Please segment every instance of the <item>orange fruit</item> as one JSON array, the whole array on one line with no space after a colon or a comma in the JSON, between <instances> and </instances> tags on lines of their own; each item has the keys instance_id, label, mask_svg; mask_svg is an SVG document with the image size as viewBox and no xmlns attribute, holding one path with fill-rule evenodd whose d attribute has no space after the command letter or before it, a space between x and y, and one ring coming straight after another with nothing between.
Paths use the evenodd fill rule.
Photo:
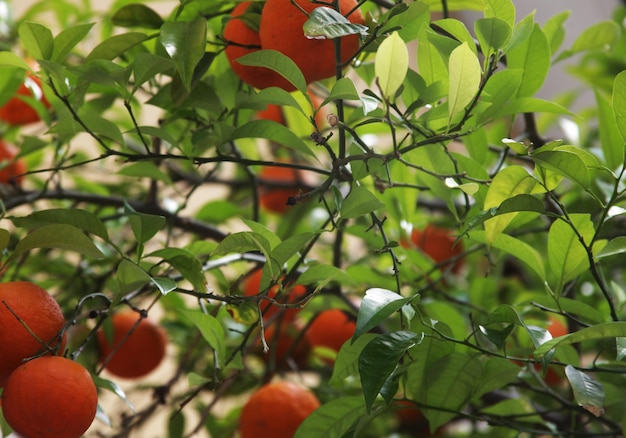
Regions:
<instances>
[{"instance_id":1,"label":"orange fruit","mask_svg":"<svg viewBox=\"0 0 626 438\"><path fill-rule=\"evenodd\" d=\"M334 309L320 312L308 328L306 335L312 347L324 347L333 351L338 352L344 343L353 337L356 326L355 322L343 311L339 309ZM335 362L324 357L325 362L330 363Z\"/></svg>"},{"instance_id":2,"label":"orange fruit","mask_svg":"<svg viewBox=\"0 0 626 438\"><path fill-rule=\"evenodd\" d=\"M27 74L24 83L22 83L17 91L16 96L11 97L0 109L0 119L11 125L23 125L39 121L40 117L36 110L30 105L18 96L35 98L41 102L47 108L51 107L43 93L41 80L32 74Z\"/></svg>"},{"instance_id":3,"label":"orange fruit","mask_svg":"<svg viewBox=\"0 0 626 438\"><path fill-rule=\"evenodd\" d=\"M562 336L570 333L566 325L559 318L554 315L550 315L548 319L548 325L547 329L554 338Z\"/></svg>"},{"instance_id":4,"label":"orange fruit","mask_svg":"<svg viewBox=\"0 0 626 438\"><path fill-rule=\"evenodd\" d=\"M46 356L34 359L23 364L12 373L2 395L3 414L9 425L21 436L28 438L79 438L90 426L96 414L98 399L97 390L89 372L81 365L67 358L56 356Z\"/></svg>"},{"instance_id":5,"label":"orange fruit","mask_svg":"<svg viewBox=\"0 0 626 438\"><path fill-rule=\"evenodd\" d=\"M437 264L442 264L444 269L451 263L453 263L451 271L456 274L461 268L463 264L462 259L457 259L453 262L447 262L451 259L457 257L464 252L463 246L460 241L455 244L455 237L449 229L429 224L424 230L414 229L411 235L411 241Z\"/></svg>"},{"instance_id":6,"label":"orange fruit","mask_svg":"<svg viewBox=\"0 0 626 438\"><path fill-rule=\"evenodd\" d=\"M265 352L261 351L260 356L267 365L272 361L277 370L291 370L294 364L297 369L302 369L307 365L311 350L310 343L306 335L297 340L300 328L290 323L283 322L277 332L274 325L265 328L265 339L271 351ZM258 342L260 346L260 337ZM297 341L297 344L293 344Z\"/></svg>"},{"instance_id":7,"label":"orange fruit","mask_svg":"<svg viewBox=\"0 0 626 438\"><path fill-rule=\"evenodd\" d=\"M45 347L42 342L55 349L58 345L59 335L65 325L65 320L59 305L47 291L32 283L24 281L0 283L0 387L4 387L10 374L26 360L44 351ZM57 350L62 351L64 346L63 341Z\"/></svg>"},{"instance_id":8,"label":"orange fruit","mask_svg":"<svg viewBox=\"0 0 626 438\"><path fill-rule=\"evenodd\" d=\"M22 183L23 175L27 170L25 162L23 159L14 159L18 151L16 147L0 139L0 183L5 184L10 184L14 183L18 185Z\"/></svg>"},{"instance_id":9,"label":"orange fruit","mask_svg":"<svg viewBox=\"0 0 626 438\"><path fill-rule=\"evenodd\" d=\"M272 70L262 67L246 66L237 62L238 58L261 49L261 42L257 25L260 19L259 3L244 2L237 5L232 11L230 20L224 25L223 38L226 43L225 53L231 67L237 76L244 82L256 88L262 89L274 86L282 88L288 91L292 91L296 88L277 73Z\"/></svg>"},{"instance_id":10,"label":"orange fruit","mask_svg":"<svg viewBox=\"0 0 626 438\"><path fill-rule=\"evenodd\" d=\"M416 405L407 400L400 400L393 403L397 407L396 414L399 421L399 428L403 431L410 432L415 436L426 437L430 437L430 430L428 421L419 409L417 409Z\"/></svg>"},{"instance_id":11,"label":"orange fruit","mask_svg":"<svg viewBox=\"0 0 626 438\"><path fill-rule=\"evenodd\" d=\"M114 375L124 378L136 378L144 376L156 369L165 357L167 340L164 331L149 319L140 319L138 312L126 311L115 314L111 319L113 330L113 338L109 339L102 328L97 332L97 338L100 354L100 361L105 364L105 368Z\"/></svg>"},{"instance_id":12,"label":"orange fruit","mask_svg":"<svg viewBox=\"0 0 626 438\"><path fill-rule=\"evenodd\" d=\"M282 311L282 320L285 322L293 321L300 310L299 308L283 308L268 301L261 301L260 305L264 320L271 320L277 313ZM307 293L306 287L302 285L293 285L285 290L278 300L281 303L295 303L302 299ZM244 283L243 287L245 296L253 296L259 294L262 270L258 269L249 276ZM276 298L280 288L277 284L268 291L268 297L272 298Z\"/></svg>"},{"instance_id":13,"label":"orange fruit","mask_svg":"<svg viewBox=\"0 0 626 438\"><path fill-rule=\"evenodd\" d=\"M241 438L261 438L265 437L280 438L292 438L301 423L314 411L321 405L313 392L297 384L285 381L278 381L264 386L255 391L244 406L241 412L239 422L239 430Z\"/></svg>"},{"instance_id":14,"label":"orange fruit","mask_svg":"<svg viewBox=\"0 0 626 438\"><path fill-rule=\"evenodd\" d=\"M302 72L307 83L335 76L336 72L334 42L330 39L309 39L304 35L303 26L309 17L288 0L267 0L262 12L259 32L262 48L276 50L293 60ZM350 35L342 38L341 45L341 63L347 62L359 49L359 35ZM328 0L326 5L308 0L296 0L297 4L308 13L321 6L332 7L333 2ZM345 15L357 7L357 0L339 0L340 12ZM353 23L364 24L363 17L357 8L347 19Z\"/></svg>"},{"instance_id":15,"label":"orange fruit","mask_svg":"<svg viewBox=\"0 0 626 438\"><path fill-rule=\"evenodd\" d=\"M259 187L259 198L260 206L266 210L275 213L285 213L290 206L288 203L290 197L297 197L300 193L298 186L302 179L300 172L294 168L271 166L265 166L259 174L261 181L273 187Z\"/></svg>"}]
</instances>

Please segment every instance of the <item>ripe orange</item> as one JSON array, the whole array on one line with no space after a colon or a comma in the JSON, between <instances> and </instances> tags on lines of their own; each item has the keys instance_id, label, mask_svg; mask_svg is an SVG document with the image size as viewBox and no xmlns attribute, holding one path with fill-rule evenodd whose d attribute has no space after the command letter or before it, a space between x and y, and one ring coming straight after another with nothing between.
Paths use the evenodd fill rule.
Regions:
<instances>
[{"instance_id":1,"label":"ripe orange","mask_svg":"<svg viewBox=\"0 0 626 438\"><path fill-rule=\"evenodd\" d=\"M288 203L290 197L298 197L300 190L297 185L302 179L300 172L294 168L271 166L265 166L258 175L262 181L269 184L278 186L283 185L287 187L259 187L259 198L260 206L271 212L278 213L285 213L288 209L290 205Z\"/></svg>"},{"instance_id":2,"label":"ripe orange","mask_svg":"<svg viewBox=\"0 0 626 438\"><path fill-rule=\"evenodd\" d=\"M414 229L411 235L411 241L437 264L445 264L444 270L451 262L445 263L451 259L459 256L464 251L463 246L460 241L455 244L455 238L449 229L444 228L429 224L424 230ZM457 259L453 263L451 271L456 274L461 268L463 264L462 259Z\"/></svg>"},{"instance_id":3,"label":"ripe orange","mask_svg":"<svg viewBox=\"0 0 626 438\"><path fill-rule=\"evenodd\" d=\"M237 62L237 58L261 49L261 43L258 28L253 27L260 19L259 3L244 2L237 5L231 13L231 18L224 27L223 36L226 43L225 53L232 69L242 81L256 88L262 89L274 86L282 88L288 91L292 91L296 88L277 73L272 70L261 67L246 66Z\"/></svg>"},{"instance_id":4,"label":"ripe orange","mask_svg":"<svg viewBox=\"0 0 626 438\"><path fill-rule=\"evenodd\" d=\"M554 338L562 336L570 333L566 325L562 322L563 321L554 315L551 315L548 319L548 325L547 329Z\"/></svg>"},{"instance_id":5,"label":"ripe orange","mask_svg":"<svg viewBox=\"0 0 626 438\"><path fill-rule=\"evenodd\" d=\"M11 125L23 125L39 121L40 117L36 110L30 105L18 96L35 98L41 102L47 108L51 107L43 93L42 85L40 79L31 74L27 74L26 78L17 91L16 96L11 97L0 109L0 119Z\"/></svg>"},{"instance_id":6,"label":"ripe orange","mask_svg":"<svg viewBox=\"0 0 626 438\"><path fill-rule=\"evenodd\" d=\"M324 347L336 352L340 351L341 346L353 336L356 326L355 322L349 318L345 312L339 309L333 309L321 312L314 320L307 331L306 335L312 347ZM324 357L324 361L328 363L335 362Z\"/></svg>"},{"instance_id":7,"label":"ripe orange","mask_svg":"<svg viewBox=\"0 0 626 438\"><path fill-rule=\"evenodd\" d=\"M306 336L297 339L300 328L293 324L288 322L282 322L278 334L274 325L265 328L265 339L270 349L267 353L261 351L260 356L267 365L272 360L276 370L292 370L292 362L298 370L306 367L311 353L311 344ZM293 344L297 341L297 345Z\"/></svg>"},{"instance_id":8,"label":"ripe orange","mask_svg":"<svg viewBox=\"0 0 626 438\"><path fill-rule=\"evenodd\" d=\"M97 338L100 354L100 361L105 364L105 368L114 375L124 378L137 378L148 374L158 367L165 356L167 340L164 331L149 319L143 319L138 323L140 316L137 312L126 311L114 314L111 320L113 328L113 340L108 339L103 328L98 331Z\"/></svg>"},{"instance_id":9,"label":"ripe orange","mask_svg":"<svg viewBox=\"0 0 626 438\"><path fill-rule=\"evenodd\" d=\"M280 438L292 438L301 423L314 411L321 405L313 392L308 389L291 382L279 381L264 386L254 392L241 411L239 422L239 431L242 438L261 438L265 437Z\"/></svg>"},{"instance_id":10,"label":"ripe orange","mask_svg":"<svg viewBox=\"0 0 626 438\"><path fill-rule=\"evenodd\" d=\"M302 285L294 285L285 290L278 302L283 303L293 303L297 302L305 296L307 292L306 287ZM258 269L251 274L246 280L243 287L245 296L253 296L258 294L260 290L260 286L262 270ZM283 309L283 308L268 301L261 301L261 308L264 320L270 320L279 312ZM300 310L299 308L284 308L281 319L285 322L293 321ZM278 285L271 288L268 292L268 297L272 298L276 297L280 289Z\"/></svg>"},{"instance_id":11,"label":"ripe orange","mask_svg":"<svg viewBox=\"0 0 626 438\"><path fill-rule=\"evenodd\" d=\"M267 0L261 15L261 23L259 32L262 48L277 50L292 59L301 70L307 83L309 83L334 76L336 72L334 42L329 39L309 39L304 35L303 26L309 17L288 0ZM341 45L341 63L347 62L359 49L359 35L350 35L342 38ZM308 0L296 0L297 4L308 13L321 6L326 5ZM341 0L339 4L341 13L346 14L357 7L357 0ZM363 17L358 9L347 18L353 23L364 24ZM326 6L332 7L332 1L328 0Z\"/></svg>"},{"instance_id":12,"label":"ripe orange","mask_svg":"<svg viewBox=\"0 0 626 438\"><path fill-rule=\"evenodd\" d=\"M32 283L24 281L0 283L0 387L4 386L11 373L26 360L44 351L45 346L42 342L53 348L58 346L59 335L66 323L60 307L51 295L40 287ZM64 343L62 341L59 351L63 350Z\"/></svg>"},{"instance_id":13,"label":"ripe orange","mask_svg":"<svg viewBox=\"0 0 626 438\"><path fill-rule=\"evenodd\" d=\"M18 185L22 183L23 175L27 170L25 161L22 159L14 159L18 152L16 147L0 139L0 183L5 184L10 184L14 183Z\"/></svg>"},{"instance_id":14,"label":"ripe orange","mask_svg":"<svg viewBox=\"0 0 626 438\"><path fill-rule=\"evenodd\" d=\"M4 417L15 432L26 438L79 438L89 428L96 414L98 399L97 390L89 372L81 365L67 358L57 356L37 358L23 364L12 373L2 395Z\"/></svg>"}]
</instances>

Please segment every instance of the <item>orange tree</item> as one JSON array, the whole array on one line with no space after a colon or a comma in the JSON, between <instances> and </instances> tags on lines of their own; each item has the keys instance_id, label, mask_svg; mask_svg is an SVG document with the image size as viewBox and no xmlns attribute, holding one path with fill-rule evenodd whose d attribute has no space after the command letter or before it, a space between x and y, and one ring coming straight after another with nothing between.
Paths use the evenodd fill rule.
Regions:
<instances>
[{"instance_id":1,"label":"orange tree","mask_svg":"<svg viewBox=\"0 0 626 438\"><path fill-rule=\"evenodd\" d=\"M1 165L24 159L27 171L18 184L3 183L0 240L3 281L30 280L50 292L64 311L67 344L63 354L87 367L96 378L102 408L90 430L103 436L154 436L143 428L161 419L168 436L237 436L239 415L247 397L270 381L294 379L314 391L321 405L300 424L296 437L383 436L414 433L397 415L398 409L419 411L436 436L618 436L626 428L624 363L626 330L624 260L626 97L624 10L576 35L571 46L563 47L567 11L539 24L532 15L519 17L511 0L362 0L358 2L318 2L317 10L284 1L291 14L307 14L299 31L309 38L291 38L298 60L263 46L263 23L288 26L276 17L263 17L262 1L236 14L255 42L235 60L227 59L224 29L238 1L189 0L167 8L165 3L116 1L105 13L61 0L37 3L12 21L3 16L0 86L0 106L14 99L35 110L38 121L24 125L1 122L1 140L18 146L19 154ZM157 380L120 381L99 366L96 334L114 312L131 310L160 324L168 336L167 358ZM338 308L354 325L354 333L332 360L312 354L306 361L292 357L319 313ZM567 64L594 96L591 106L573 113L574 92L546 101L535 96L555 63ZM256 89L238 78L230 63L272 71L290 86ZM457 241L440 246L410 243L412 232L433 226ZM280 363L258 357L272 353L267 332L295 334ZM281 167L303 175L294 183L264 179L264 169ZM307 84L305 68L334 62L333 76ZM283 209L265 210L260 195L288 188ZM27 77L41 80L45 101L18 92ZM257 117L269 104L282 107L285 123ZM258 293L244 294L245 279L261 268ZM129 402L123 413L104 401L109 392ZM293 319L278 311L260 318L269 301L275 308L298 309ZM554 339L550 331L553 316L567 324L567 331ZM549 367L564 376L552 387L544 377ZM473 10L474 21L461 22L451 12ZM309 50L308 43L332 43L332 50ZM306 290L305 295L290 296L294 284ZM286 421L278 411L273 421Z\"/></svg>"}]
</instances>

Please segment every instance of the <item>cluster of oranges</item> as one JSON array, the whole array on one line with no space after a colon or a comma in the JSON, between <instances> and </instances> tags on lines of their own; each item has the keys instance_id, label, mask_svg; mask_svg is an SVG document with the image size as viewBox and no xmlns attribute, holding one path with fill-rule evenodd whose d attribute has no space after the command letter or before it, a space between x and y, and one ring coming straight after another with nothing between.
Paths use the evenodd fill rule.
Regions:
<instances>
[{"instance_id":1,"label":"cluster of oranges","mask_svg":"<svg viewBox=\"0 0 626 438\"><path fill-rule=\"evenodd\" d=\"M304 35L303 26L311 12L324 4L307 0L296 0L297 6L289 0L268 0L263 4L252 2L239 3L232 12L230 20L225 25L223 35L226 45L225 53L233 70L243 81L256 88L262 89L274 86L290 91L296 90L294 86L274 71L266 68L243 65L236 60L242 56L259 50L275 50L287 56L299 67L308 83L332 77L337 73L335 58L335 45L331 39L311 39ZM341 65L347 63L359 50L359 36L349 35L341 38ZM350 14L346 17L351 23L363 24L364 22L356 0L341 0L339 4L341 14ZM328 2L327 6L332 6L332 2Z\"/></svg>"},{"instance_id":2,"label":"cluster of oranges","mask_svg":"<svg viewBox=\"0 0 626 438\"><path fill-rule=\"evenodd\" d=\"M47 438L78 438L89 428L95 417L98 403L98 393L90 372L78 362L62 356L67 345L65 330L67 325L60 306L48 292L35 284L25 281L0 283L0 378L0 387L2 391L2 412L5 419L15 432L26 438L34 437ZM100 352L100 359L111 373L120 377L133 378L144 376L156 368L164 358L166 339L161 329L135 312L121 312L111 318L112 335L111 340L102 329L96 333Z\"/></svg>"}]
</instances>

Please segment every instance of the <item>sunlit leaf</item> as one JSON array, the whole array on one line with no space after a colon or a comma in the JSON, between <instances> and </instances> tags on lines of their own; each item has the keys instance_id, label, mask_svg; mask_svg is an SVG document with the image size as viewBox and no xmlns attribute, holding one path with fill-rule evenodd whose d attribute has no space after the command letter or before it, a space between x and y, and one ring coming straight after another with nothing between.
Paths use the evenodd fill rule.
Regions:
<instances>
[{"instance_id":1,"label":"sunlit leaf","mask_svg":"<svg viewBox=\"0 0 626 438\"><path fill-rule=\"evenodd\" d=\"M409 57L406 44L396 32L394 32L382 42L377 51L375 62L375 71L380 88L385 96L392 98L404 81L407 73L409 62Z\"/></svg>"}]
</instances>

